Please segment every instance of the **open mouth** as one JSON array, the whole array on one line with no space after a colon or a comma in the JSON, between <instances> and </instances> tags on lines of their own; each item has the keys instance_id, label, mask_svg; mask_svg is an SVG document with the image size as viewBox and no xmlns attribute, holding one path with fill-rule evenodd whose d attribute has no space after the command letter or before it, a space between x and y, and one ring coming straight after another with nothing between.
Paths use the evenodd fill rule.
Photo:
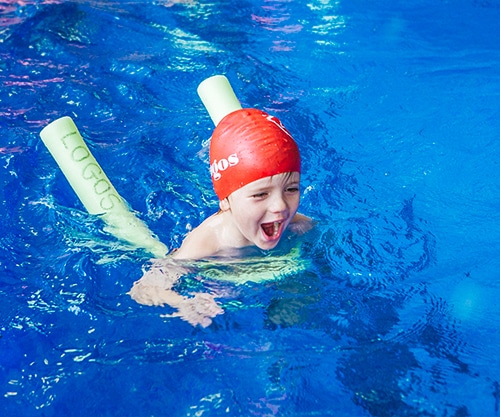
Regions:
<instances>
[{"instance_id":1,"label":"open mouth","mask_svg":"<svg viewBox=\"0 0 500 417\"><path fill-rule=\"evenodd\" d=\"M265 223L261 225L261 226L264 232L268 237L275 238L279 236L281 228L282 222L276 221L277 222Z\"/></svg>"}]
</instances>

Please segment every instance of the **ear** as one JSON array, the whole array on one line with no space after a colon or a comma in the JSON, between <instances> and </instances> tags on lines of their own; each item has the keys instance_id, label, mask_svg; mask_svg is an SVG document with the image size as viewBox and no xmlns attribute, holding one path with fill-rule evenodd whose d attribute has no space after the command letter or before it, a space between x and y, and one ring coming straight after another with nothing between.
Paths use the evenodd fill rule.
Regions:
<instances>
[{"instance_id":1,"label":"ear","mask_svg":"<svg viewBox=\"0 0 500 417\"><path fill-rule=\"evenodd\" d=\"M219 203L220 210L224 212L229 210L230 208L230 206L228 198L222 199Z\"/></svg>"}]
</instances>

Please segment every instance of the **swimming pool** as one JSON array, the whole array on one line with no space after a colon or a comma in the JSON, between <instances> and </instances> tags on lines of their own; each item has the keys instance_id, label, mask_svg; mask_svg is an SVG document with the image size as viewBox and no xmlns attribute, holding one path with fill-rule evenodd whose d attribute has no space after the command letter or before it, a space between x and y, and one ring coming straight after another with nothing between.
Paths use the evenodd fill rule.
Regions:
<instances>
[{"instance_id":1,"label":"swimming pool","mask_svg":"<svg viewBox=\"0 0 500 417\"><path fill-rule=\"evenodd\" d=\"M194 0L121 1L48 1L0 2L0 80L2 209L0 243L0 408L3 416L330 416L494 416L500 412L499 331L500 262L498 136L500 3L493 1L459 0L455 2L281 1L202 2ZM317 219L317 228L300 242L306 267L264 283L238 283L191 274L179 282L179 292L195 291L216 292L225 311L208 328L194 327L179 319L160 317L171 310L138 305L126 294L149 260L148 253L131 249L105 232L101 221L87 214L38 137L45 124L65 114L73 117L93 152L120 193L167 246L176 247L188 231L217 208L208 173L206 146L213 126L196 94L197 83L216 73L227 75L243 105L260 108L280 117L299 143L303 157L303 197L300 211ZM241 266L266 273L289 250L286 244L270 256Z\"/></svg>"}]
</instances>

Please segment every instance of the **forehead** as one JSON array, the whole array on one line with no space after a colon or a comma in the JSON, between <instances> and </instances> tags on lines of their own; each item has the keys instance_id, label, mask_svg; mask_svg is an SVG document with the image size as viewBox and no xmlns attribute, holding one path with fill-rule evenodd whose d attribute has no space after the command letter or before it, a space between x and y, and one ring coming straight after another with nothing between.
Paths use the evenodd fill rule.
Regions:
<instances>
[{"instance_id":1,"label":"forehead","mask_svg":"<svg viewBox=\"0 0 500 417\"><path fill-rule=\"evenodd\" d=\"M276 175L265 177L252 182L242 187L241 189L248 189L263 188L271 186L281 186L287 184L300 182L300 173L296 172L288 172L286 173L276 174Z\"/></svg>"}]
</instances>

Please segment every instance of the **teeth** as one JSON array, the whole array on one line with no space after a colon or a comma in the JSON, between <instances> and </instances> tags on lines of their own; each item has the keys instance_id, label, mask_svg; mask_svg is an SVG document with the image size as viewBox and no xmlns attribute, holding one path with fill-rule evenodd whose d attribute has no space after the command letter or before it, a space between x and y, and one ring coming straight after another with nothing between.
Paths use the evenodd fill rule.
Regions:
<instances>
[{"instance_id":1,"label":"teeth","mask_svg":"<svg viewBox=\"0 0 500 417\"><path fill-rule=\"evenodd\" d=\"M275 236L278 232L279 228L279 222L274 222L274 234Z\"/></svg>"}]
</instances>

